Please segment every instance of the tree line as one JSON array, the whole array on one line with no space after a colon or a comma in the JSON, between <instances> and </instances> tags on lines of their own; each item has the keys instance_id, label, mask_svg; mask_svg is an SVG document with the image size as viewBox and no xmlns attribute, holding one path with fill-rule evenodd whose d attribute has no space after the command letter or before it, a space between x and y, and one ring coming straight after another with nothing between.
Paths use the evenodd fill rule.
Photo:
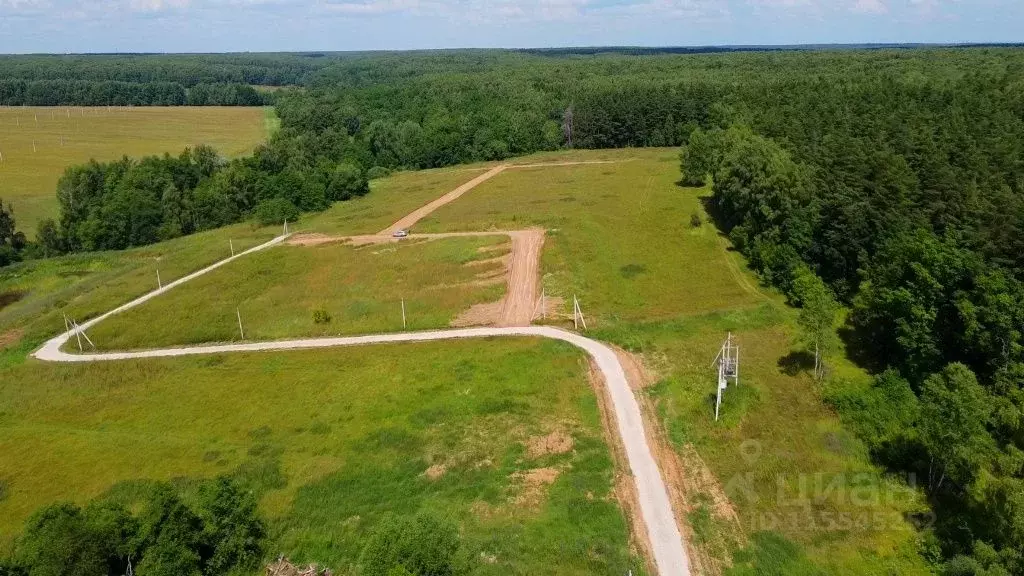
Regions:
<instances>
[{"instance_id":1,"label":"tree line","mask_svg":"<svg viewBox=\"0 0 1024 576\"><path fill-rule=\"evenodd\" d=\"M851 310L844 331L848 352L878 375L868 390L834 382L826 393L883 466L920 477L937 516L934 526L924 533L924 550L945 574L1024 574L1024 283L1024 263L1020 251L1024 181L1024 115L1018 77L1009 68L1001 73L970 73L954 80L906 83L887 78L854 78L841 84L808 80L781 93L765 92L752 101L730 101L729 121L692 131L680 159L684 185L712 183L711 212L757 271L803 308L800 321L817 354L836 342L829 340L839 303Z\"/></svg>"},{"instance_id":2,"label":"tree line","mask_svg":"<svg viewBox=\"0 0 1024 576\"><path fill-rule=\"evenodd\" d=\"M134 83L119 81L94 81L67 79L41 80L6 79L0 79L0 105L12 106L263 106L272 102L272 94L259 91L247 84L214 83L210 84L202 83L187 87L177 82L160 82Z\"/></svg>"},{"instance_id":3,"label":"tree line","mask_svg":"<svg viewBox=\"0 0 1024 576\"><path fill-rule=\"evenodd\" d=\"M219 83L274 86L301 85L308 74L326 65L326 55L317 53L305 54L258 54L239 53L235 54L132 54L0 55L0 78L19 79L29 81L75 79L93 82L111 81L143 84L164 82L181 84L187 88L199 84L215 84Z\"/></svg>"},{"instance_id":4,"label":"tree line","mask_svg":"<svg viewBox=\"0 0 1024 576\"><path fill-rule=\"evenodd\" d=\"M154 483L143 488L139 496L128 501L118 497L99 498L83 506L63 502L44 507L31 516L7 557L0 556L0 576L86 576L136 574L151 576L214 576L261 573L261 564L268 562L268 529L258 512L256 495L231 477L225 476L203 481L189 494L184 494L168 483ZM364 536L356 567L350 573L368 576L457 576L470 573L476 560L463 547L457 524L427 511L409 515L384 514Z\"/></svg>"},{"instance_id":5,"label":"tree line","mask_svg":"<svg viewBox=\"0 0 1024 576\"><path fill-rule=\"evenodd\" d=\"M148 244L249 219L265 225L296 219L301 211L323 211L331 202L346 200L366 194L369 190L366 178L358 166L347 163L334 163L321 158L310 162L279 147L264 145L248 157L225 162L212 148L205 146L187 149L177 156L152 156L137 160L129 158L103 163L94 161L67 169L57 185L60 220L47 219L40 223L36 239L38 251L46 255L84 251L119 249Z\"/></svg>"},{"instance_id":6,"label":"tree line","mask_svg":"<svg viewBox=\"0 0 1024 576\"><path fill-rule=\"evenodd\" d=\"M29 519L9 558L0 558L0 576L14 576L127 574L130 566L135 573L157 576L199 576L254 572L263 558L266 525L256 512L257 504L252 493L241 489L226 476L202 483L198 491L197 504L189 505L171 485L161 483L148 487L140 502L121 503L114 499L98 500L81 507L71 503L58 503L41 508Z\"/></svg>"}]
</instances>

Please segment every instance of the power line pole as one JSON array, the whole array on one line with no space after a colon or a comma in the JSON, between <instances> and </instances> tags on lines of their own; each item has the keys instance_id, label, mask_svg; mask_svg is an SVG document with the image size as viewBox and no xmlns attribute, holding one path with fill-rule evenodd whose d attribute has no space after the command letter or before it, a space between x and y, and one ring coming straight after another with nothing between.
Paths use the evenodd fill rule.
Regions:
<instances>
[{"instance_id":1,"label":"power line pole","mask_svg":"<svg viewBox=\"0 0 1024 576\"><path fill-rule=\"evenodd\" d=\"M739 346L734 344L732 336L730 332L712 363L712 367L717 367L717 383L715 413L715 421L719 419L720 406L722 399L723 391L727 389L729 379L732 379L734 384L738 386L739 362Z\"/></svg>"}]
</instances>

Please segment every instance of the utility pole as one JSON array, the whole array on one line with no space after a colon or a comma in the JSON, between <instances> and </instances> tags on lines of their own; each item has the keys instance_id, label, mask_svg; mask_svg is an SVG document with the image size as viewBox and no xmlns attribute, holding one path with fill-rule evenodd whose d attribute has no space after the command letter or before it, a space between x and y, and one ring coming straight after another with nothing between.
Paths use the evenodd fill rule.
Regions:
<instances>
[{"instance_id":1,"label":"utility pole","mask_svg":"<svg viewBox=\"0 0 1024 576\"><path fill-rule=\"evenodd\" d=\"M712 367L717 367L717 384L715 414L715 421L719 419L720 406L722 399L723 391L727 389L729 379L732 379L734 384L738 386L739 362L739 346L734 344L732 336L730 332L712 363Z\"/></svg>"},{"instance_id":2,"label":"utility pole","mask_svg":"<svg viewBox=\"0 0 1024 576\"><path fill-rule=\"evenodd\" d=\"M574 327L577 331L581 323L584 330L588 330L579 302L575 294L574 294L573 298L574 306Z\"/></svg>"}]
</instances>

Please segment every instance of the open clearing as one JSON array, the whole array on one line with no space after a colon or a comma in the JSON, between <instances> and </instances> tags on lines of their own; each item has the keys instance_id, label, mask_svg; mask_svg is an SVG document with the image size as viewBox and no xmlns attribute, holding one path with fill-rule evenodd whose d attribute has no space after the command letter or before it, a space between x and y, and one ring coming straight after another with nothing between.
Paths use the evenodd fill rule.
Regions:
<instances>
[{"instance_id":1,"label":"open clearing","mask_svg":"<svg viewBox=\"0 0 1024 576\"><path fill-rule=\"evenodd\" d=\"M273 340L291 337L403 331L402 302L404 298L408 328L414 330L446 327L464 310L476 304L499 301L505 293L505 262L509 240L501 235L359 246L324 244L313 246L281 246L244 258L96 326L88 333L99 349L114 350L240 340L236 310L241 314L246 340ZM312 315L317 311L327 312L331 320L316 323Z\"/></svg>"},{"instance_id":2,"label":"open clearing","mask_svg":"<svg viewBox=\"0 0 1024 576\"><path fill-rule=\"evenodd\" d=\"M708 190L679 188L675 150L626 150L601 153L557 153L516 161L526 163L580 159L621 160L618 164L513 169L502 172L414 225L414 233L547 228L542 264L544 292L551 298L579 296L595 337L635 352L645 365L631 369L636 397L647 412L648 433L655 443L674 498L686 514L695 573L778 574L927 574L917 553L917 537L904 516L920 510L915 493L885 478L821 400L821 391L796 360L793 314L776 296L763 293L710 223L691 228L689 220ZM417 358L417 373L425 386L445 379L454 361L491 344L478 341L248 355L207 357L215 372L222 361L229 375L239 358L259 358L259 362L287 364L292 356L339 359L379 350L381 361L416 350L430 350L437 355ZM299 225L310 232L340 235L371 234L397 221L403 214L371 204L377 191L392 185L389 178L376 184L356 214L342 204ZM721 422L712 421L713 380L707 366L728 330L732 330L743 350L743 382L727 392ZM295 380L315 379L296 367L290 371L247 371L247 385L289 391ZM436 193L411 207L410 211L481 174L475 170L430 172ZM451 478L453 491L460 494L473 475L451 475L444 463L418 461L427 477ZM3 377L20 378L29 371L52 375L75 368L30 362L7 369ZM405 364L367 376L363 388L373 388L404 376ZM16 387L12 404L47 411L52 397L29 398ZM156 359L110 363L149 374L169 360ZM532 468L511 473L518 483L551 479L551 470ZM323 533L309 531L283 550L311 550ZM622 534L606 524L599 532L622 548ZM866 377L840 361L835 368L850 380ZM158 426L143 426L137 436L162 437ZM269 491L261 502L268 511L280 506ZM328 472L344 474L356 465L348 461ZM312 367L339 377L335 367L311 363ZM59 475L74 474L74 468L55 462ZM4 463L19 445L0 447ZM77 428L86 435L97 432L96 422ZM405 184L393 188L415 188L410 174L401 174ZM567 319L552 314L548 322L565 326ZM368 504L394 497L377 492ZM27 423L53 416L25 415ZM187 412L178 416L186 422L200 418ZM465 378L476 378L479 368L471 367ZM281 402L306 402L298 394ZM499 351L519 340L503 339ZM580 371L578 352L563 351L576 361ZM450 177L455 186L444 188L442 180ZM362 484L343 484L352 493ZM202 381L193 393L203 398ZM34 446L44 454L57 448ZM151 417L144 409L131 417ZM515 393L501 396L515 403Z\"/></svg>"},{"instance_id":3,"label":"open clearing","mask_svg":"<svg viewBox=\"0 0 1024 576\"><path fill-rule=\"evenodd\" d=\"M101 161L114 160L126 155L132 157L168 153L176 155L184 148L201 144L211 145L222 155L229 158L248 153L268 136L267 112L262 108L232 107L0 107L0 154L4 155L0 168L0 198L13 204L18 228L34 236L37 222L45 218L59 216L55 193L56 184L67 167L94 159Z\"/></svg>"},{"instance_id":4,"label":"open clearing","mask_svg":"<svg viewBox=\"0 0 1024 576\"><path fill-rule=\"evenodd\" d=\"M51 259L28 261L3 268L0 272L0 295L11 295L0 309L0 365L21 362L26 354L64 327L63 314L81 322L152 290L157 284L156 274L159 269L163 283L169 283L198 269L229 256L232 243L236 251L245 250L273 238L280 229L253 227L249 222L180 238L154 245L126 250L80 254Z\"/></svg>"},{"instance_id":5,"label":"open clearing","mask_svg":"<svg viewBox=\"0 0 1024 576\"><path fill-rule=\"evenodd\" d=\"M9 538L28 514L43 503L69 498L81 501L97 495L130 496L144 479L164 479L188 486L188 479L230 473L257 491L273 530L268 555L286 552L293 560L326 562L340 573L354 561L367 531L386 511L402 514L428 507L458 520L478 574L609 574L642 573L642 562L630 556L628 528L613 494L612 465L583 356L567 344L531 339L502 339L277 353L243 354L74 365L33 362L0 372L5 391L0 397L0 479L7 483L6 498L0 502L0 534ZM528 447L554 433L571 437L572 447L529 453Z\"/></svg>"}]
</instances>

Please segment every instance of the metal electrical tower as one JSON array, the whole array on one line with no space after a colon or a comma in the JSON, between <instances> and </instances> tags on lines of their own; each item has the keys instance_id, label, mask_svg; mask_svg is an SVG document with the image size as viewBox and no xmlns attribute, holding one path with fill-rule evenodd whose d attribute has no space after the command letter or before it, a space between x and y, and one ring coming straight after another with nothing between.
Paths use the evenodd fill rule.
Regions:
<instances>
[{"instance_id":1,"label":"metal electrical tower","mask_svg":"<svg viewBox=\"0 0 1024 576\"><path fill-rule=\"evenodd\" d=\"M727 388L729 379L732 379L733 383L738 386L739 380L738 376L739 372L739 346L734 344L732 336L730 332L711 365L713 367L717 367L717 392L715 410L715 420L718 420L723 391Z\"/></svg>"}]
</instances>

